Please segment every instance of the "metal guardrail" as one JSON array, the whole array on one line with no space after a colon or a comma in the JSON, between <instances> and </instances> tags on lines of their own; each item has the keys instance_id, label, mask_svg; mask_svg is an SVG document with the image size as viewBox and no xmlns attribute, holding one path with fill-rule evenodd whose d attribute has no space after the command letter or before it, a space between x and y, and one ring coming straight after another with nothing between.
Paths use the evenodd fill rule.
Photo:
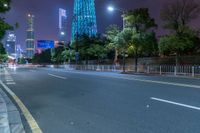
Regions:
<instances>
[{"instance_id":1,"label":"metal guardrail","mask_svg":"<svg viewBox=\"0 0 200 133\"><path fill-rule=\"evenodd\" d=\"M151 74L168 75L175 75L190 76L194 77L196 76L200 76L200 66L192 66L188 65L182 66L162 65L138 65L137 69L137 73ZM57 66L52 65L48 65L47 67L58 68L63 68L69 70L79 70L88 71L92 71L117 72L123 72L123 66L121 65L55 65ZM133 65L129 65L124 67L126 72L135 73L135 66Z\"/></svg>"}]
</instances>

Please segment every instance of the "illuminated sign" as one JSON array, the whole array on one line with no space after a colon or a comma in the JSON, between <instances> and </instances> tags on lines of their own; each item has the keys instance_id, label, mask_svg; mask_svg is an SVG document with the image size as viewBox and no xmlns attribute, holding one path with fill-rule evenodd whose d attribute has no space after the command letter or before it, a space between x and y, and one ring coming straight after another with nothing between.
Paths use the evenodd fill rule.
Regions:
<instances>
[{"instance_id":1,"label":"illuminated sign","mask_svg":"<svg viewBox=\"0 0 200 133\"><path fill-rule=\"evenodd\" d=\"M54 41L50 40L38 40L37 43L37 48L46 49L54 48Z\"/></svg>"}]
</instances>

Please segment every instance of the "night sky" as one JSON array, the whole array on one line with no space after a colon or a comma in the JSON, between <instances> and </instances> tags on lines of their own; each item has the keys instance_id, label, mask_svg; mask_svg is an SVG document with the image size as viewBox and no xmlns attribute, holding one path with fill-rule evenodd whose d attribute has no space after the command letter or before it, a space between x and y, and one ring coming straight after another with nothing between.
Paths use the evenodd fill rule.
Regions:
<instances>
[{"instance_id":1,"label":"night sky","mask_svg":"<svg viewBox=\"0 0 200 133\"><path fill-rule=\"evenodd\" d=\"M17 44L20 44L23 48L25 45L26 34L27 22L26 17L29 12L35 15L35 40L43 39L54 40L58 40L58 9L63 8L67 10L68 20L68 26L67 24L68 32L68 40L70 40L71 32L71 28L73 9L73 0L12 0L12 8L9 13L6 14L7 21L11 24L17 22L20 24L20 28L16 32L17 40ZM111 4L116 7L128 10L129 9L133 9L142 7L149 8L152 17L156 18L156 22L159 26L157 30L158 35L164 34L164 30L162 28L162 22L159 17L159 12L163 5L167 1L174 1L172 0L96 0L95 5L96 3L96 11L97 19L98 33L104 33L106 28L111 24L117 24L122 27L122 21L118 12L110 13L107 10L107 6ZM200 27L200 19L196 19L192 25ZM200 0L197 1L200 3Z\"/></svg>"}]
</instances>

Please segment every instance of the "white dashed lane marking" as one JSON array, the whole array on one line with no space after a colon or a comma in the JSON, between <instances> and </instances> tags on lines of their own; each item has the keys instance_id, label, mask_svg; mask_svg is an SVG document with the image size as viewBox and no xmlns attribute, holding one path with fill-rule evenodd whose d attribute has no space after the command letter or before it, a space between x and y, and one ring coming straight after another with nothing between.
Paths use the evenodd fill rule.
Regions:
<instances>
[{"instance_id":1,"label":"white dashed lane marking","mask_svg":"<svg viewBox=\"0 0 200 133\"><path fill-rule=\"evenodd\" d=\"M13 82L8 82L5 84L9 85L13 85L17 83Z\"/></svg>"},{"instance_id":2,"label":"white dashed lane marking","mask_svg":"<svg viewBox=\"0 0 200 133\"><path fill-rule=\"evenodd\" d=\"M49 73L48 75L54 77L61 79L65 79L64 80L68 78L64 77L52 74Z\"/></svg>"}]
</instances>

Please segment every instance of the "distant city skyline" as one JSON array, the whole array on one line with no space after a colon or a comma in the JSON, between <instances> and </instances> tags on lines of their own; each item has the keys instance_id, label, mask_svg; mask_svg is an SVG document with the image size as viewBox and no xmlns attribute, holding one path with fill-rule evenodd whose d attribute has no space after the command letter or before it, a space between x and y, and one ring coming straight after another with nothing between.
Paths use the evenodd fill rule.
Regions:
<instances>
[{"instance_id":1,"label":"distant city skyline","mask_svg":"<svg viewBox=\"0 0 200 133\"><path fill-rule=\"evenodd\" d=\"M16 31L17 40L16 44L20 44L25 49L26 32L27 26L27 15L30 13L35 15L35 27L34 25L35 33L35 40L58 40L58 31L59 33L58 24L58 16L59 8L62 8L66 10L68 16L67 31L67 40L71 41L70 40L71 36L71 30L73 10L73 4L74 0L56 0L51 1L47 0L13 0L11 6L11 10L7 13L5 15L8 22L13 25L18 22L20 26ZM164 2L174 1L172 0L117 0L95 0L97 20L98 33L105 33L106 28L111 24L116 24L122 27L122 22L120 13L118 12L109 13L106 9L108 5L113 5L119 8L126 9L126 10L138 8L149 8L152 17L155 18L156 22L159 26L157 30L158 36L164 33L164 31L162 28L162 22L159 17L160 13L159 12ZM193 22L193 26L200 27L200 25L198 22L200 19L198 19ZM200 0L196 1L200 2Z\"/></svg>"}]
</instances>

